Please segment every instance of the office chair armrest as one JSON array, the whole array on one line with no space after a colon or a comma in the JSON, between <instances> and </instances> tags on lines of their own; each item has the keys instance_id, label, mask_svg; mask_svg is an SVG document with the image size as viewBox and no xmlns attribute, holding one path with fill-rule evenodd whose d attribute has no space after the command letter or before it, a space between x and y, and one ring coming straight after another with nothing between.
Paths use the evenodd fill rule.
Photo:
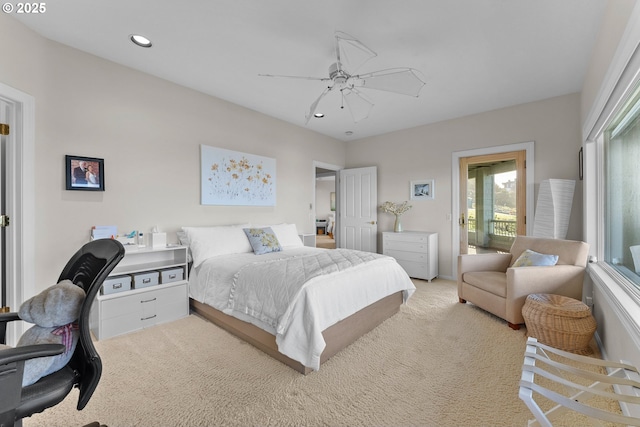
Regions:
<instances>
[{"instance_id":1,"label":"office chair armrest","mask_svg":"<svg viewBox=\"0 0 640 427\"><path fill-rule=\"evenodd\" d=\"M11 321L20 320L21 320L17 312L9 312L5 313L0 313L0 323L7 323Z\"/></svg>"},{"instance_id":2,"label":"office chair armrest","mask_svg":"<svg viewBox=\"0 0 640 427\"><path fill-rule=\"evenodd\" d=\"M0 349L0 366L21 361L40 357L55 356L63 353L66 349L64 345L60 344L38 344L34 345L30 345L12 348Z\"/></svg>"},{"instance_id":3,"label":"office chair armrest","mask_svg":"<svg viewBox=\"0 0 640 427\"><path fill-rule=\"evenodd\" d=\"M9 312L7 313L0 313L0 344L6 344L6 328L8 323L12 321L21 320L17 312Z\"/></svg>"}]
</instances>

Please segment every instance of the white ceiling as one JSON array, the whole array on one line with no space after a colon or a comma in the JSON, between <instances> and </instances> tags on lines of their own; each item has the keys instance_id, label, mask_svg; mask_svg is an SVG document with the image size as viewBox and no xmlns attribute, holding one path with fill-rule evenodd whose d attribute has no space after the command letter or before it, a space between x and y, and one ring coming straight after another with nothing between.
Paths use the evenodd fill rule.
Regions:
<instances>
[{"instance_id":1,"label":"white ceiling","mask_svg":"<svg viewBox=\"0 0 640 427\"><path fill-rule=\"evenodd\" d=\"M11 15L45 37L127 66L341 140L352 140L556 96L580 91L588 62L604 12L605 0L328 0L314 2L303 0L190 0L186 1L144 0L58 0L46 3L46 13ZM379 54L358 70L362 73L397 67L411 67L420 71L427 83L418 98L368 89L367 94L375 104L368 118L355 124L346 108L342 110L338 92L325 97L319 107L327 116L304 123L310 105L326 87L326 83L309 80L260 77L259 73L328 77L328 67L335 61L334 32L343 30ZM153 40L153 48L145 49L133 45L128 38L134 32Z\"/></svg>"}]
</instances>

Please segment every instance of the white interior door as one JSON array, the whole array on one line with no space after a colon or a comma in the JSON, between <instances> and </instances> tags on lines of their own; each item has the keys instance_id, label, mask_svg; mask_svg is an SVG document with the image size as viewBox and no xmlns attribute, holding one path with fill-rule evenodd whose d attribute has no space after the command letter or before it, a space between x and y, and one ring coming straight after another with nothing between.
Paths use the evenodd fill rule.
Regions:
<instances>
[{"instance_id":1,"label":"white interior door","mask_svg":"<svg viewBox=\"0 0 640 427\"><path fill-rule=\"evenodd\" d=\"M6 196L6 187L5 187L7 168L6 162L7 156L7 144L9 143L10 119L10 110L8 104L0 99L0 217L0 255L0 310L5 311L12 309L17 312L17 308L9 307L6 274L6 229L4 219L7 211Z\"/></svg>"},{"instance_id":2,"label":"white interior door","mask_svg":"<svg viewBox=\"0 0 640 427\"><path fill-rule=\"evenodd\" d=\"M33 169L35 161L35 98L0 82L0 123L9 124L9 135L5 135L3 140L4 148L2 155L2 174L5 204L5 210L1 213L9 216L9 226L4 228L6 236L6 245L3 253L5 262L3 272L6 278L7 287L4 292L8 307L13 311L17 311L23 301L35 295L35 269L33 264L35 257L35 186ZM25 322L18 321L7 324L7 344L13 347L26 328Z\"/></svg>"},{"instance_id":3,"label":"white interior door","mask_svg":"<svg viewBox=\"0 0 640 427\"><path fill-rule=\"evenodd\" d=\"M339 219L338 224L339 228L338 247L377 253L377 167L364 167L364 168L344 169L339 171Z\"/></svg>"}]
</instances>

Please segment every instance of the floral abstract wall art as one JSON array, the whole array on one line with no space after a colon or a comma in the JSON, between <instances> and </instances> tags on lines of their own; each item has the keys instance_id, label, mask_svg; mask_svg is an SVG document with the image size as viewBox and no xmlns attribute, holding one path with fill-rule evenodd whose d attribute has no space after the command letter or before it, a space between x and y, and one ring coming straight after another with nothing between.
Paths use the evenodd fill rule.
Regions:
<instances>
[{"instance_id":1,"label":"floral abstract wall art","mask_svg":"<svg viewBox=\"0 0 640 427\"><path fill-rule=\"evenodd\" d=\"M201 205L270 206L276 206L276 159L208 146L201 144Z\"/></svg>"}]
</instances>

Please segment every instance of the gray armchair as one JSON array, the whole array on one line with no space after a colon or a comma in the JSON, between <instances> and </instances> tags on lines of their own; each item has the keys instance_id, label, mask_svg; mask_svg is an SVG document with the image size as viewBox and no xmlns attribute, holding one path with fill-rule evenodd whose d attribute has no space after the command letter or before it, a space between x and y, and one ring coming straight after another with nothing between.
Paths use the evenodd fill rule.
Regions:
<instances>
[{"instance_id":1,"label":"gray armchair","mask_svg":"<svg viewBox=\"0 0 640 427\"><path fill-rule=\"evenodd\" d=\"M470 255L460 255L458 259L458 294L460 303L469 302L505 320L512 329L519 329L524 322L522 311L527 295L535 293L548 293L562 295L581 300L585 267L587 263L589 245L584 242L524 236L517 236L509 253L497 253ZM512 267L514 262L527 249L544 254L558 255L558 264L551 266Z\"/></svg>"}]
</instances>

